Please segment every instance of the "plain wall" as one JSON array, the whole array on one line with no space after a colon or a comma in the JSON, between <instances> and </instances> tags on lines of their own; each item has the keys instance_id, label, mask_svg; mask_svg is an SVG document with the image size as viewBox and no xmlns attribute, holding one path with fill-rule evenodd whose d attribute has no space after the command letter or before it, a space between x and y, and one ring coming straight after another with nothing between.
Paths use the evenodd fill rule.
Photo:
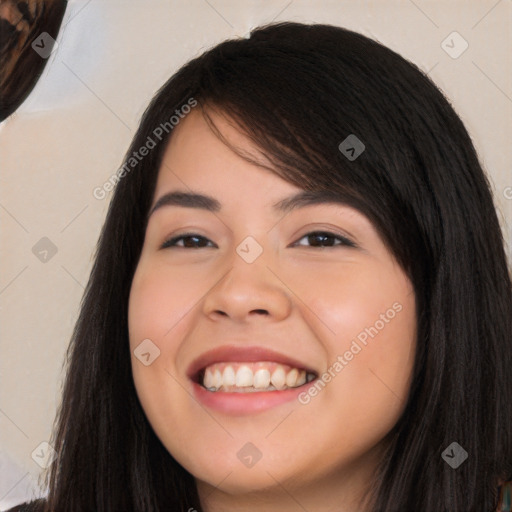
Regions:
<instances>
[{"instance_id":1,"label":"plain wall","mask_svg":"<svg viewBox=\"0 0 512 512\"><path fill-rule=\"evenodd\" d=\"M94 199L93 188L101 186L119 167L147 103L159 87L186 61L226 38L246 35L252 27L273 21L327 22L357 31L378 40L424 69L445 93L469 131L493 187L511 262L512 218L512 30L512 2L491 0L455 1L412 0L354 1L284 0L262 1L211 0L140 0L70 1L57 41L58 45L31 95L13 116L0 125L0 206L1 242L0 309L1 335L0 384L0 508L4 509L30 497L41 468L31 456L46 449L39 445L49 439L63 380L62 366L85 285L92 266L92 257L112 192L103 200ZM468 49L457 58L450 57L441 46L443 41L455 30L468 42ZM36 256L34 247L46 236L58 251L44 263Z\"/></svg>"}]
</instances>

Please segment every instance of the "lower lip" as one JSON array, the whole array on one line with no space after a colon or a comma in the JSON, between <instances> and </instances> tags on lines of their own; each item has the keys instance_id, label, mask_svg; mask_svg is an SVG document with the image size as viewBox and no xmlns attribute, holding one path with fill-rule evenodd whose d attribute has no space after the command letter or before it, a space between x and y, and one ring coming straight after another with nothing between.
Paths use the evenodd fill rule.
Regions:
<instances>
[{"instance_id":1,"label":"lower lip","mask_svg":"<svg viewBox=\"0 0 512 512\"><path fill-rule=\"evenodd\" d=\"M268 391L243 393L239 392L213 392L209 391L197 383L193 381L193 388L194 394L198 401L207 407L227 414L238 415L257 413L296 399L300 394L308 389L308 384L312 384L314 380L309 383L300 387L278 391Z\"/></svg>"}]
</instances>

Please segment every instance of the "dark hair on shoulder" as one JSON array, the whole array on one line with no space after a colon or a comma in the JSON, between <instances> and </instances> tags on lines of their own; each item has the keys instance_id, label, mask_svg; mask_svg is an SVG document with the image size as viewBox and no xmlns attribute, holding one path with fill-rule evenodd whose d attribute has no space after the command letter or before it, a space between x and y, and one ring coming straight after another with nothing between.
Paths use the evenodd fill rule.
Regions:
<instances>
[{"instance_id":1,"label":"dark hair on shoulder","mask_svg":"<svg viewBox=\"0 0 512 512\"><path fill-rule=\"evenodd\" d=\"M497 481L512 478L512 291L502 235L489 185L468 132L445 96L420 69L385 46L358 33L336 26L283 22L253 29L249 37L224 41L183 66L159 90L145 112L126 158L145 144L150 135L193 97L208 120L208 111L215 109L232 118L270 161L269 169L304 190L325 190L366 214L414 285L417 301L418 340L413 379L405 410L390 434L391 445L377 472L371 501L374 512L409 511L493 511L497 505ZM47 474L48 511L88 511L143 510L148 512L202 510L193 477L173 459L154 433L137 398L131 372L127 314L130 287L143 244L148 213L168 135L117 183L99 239L93 266L67 355L67 375L51 443L59 455ZM440 455L455 440L470 454L467 460L454 471ZM352 162L337 147L351 133L365 144L365 151Z\"/></svg>"}]
</instances>

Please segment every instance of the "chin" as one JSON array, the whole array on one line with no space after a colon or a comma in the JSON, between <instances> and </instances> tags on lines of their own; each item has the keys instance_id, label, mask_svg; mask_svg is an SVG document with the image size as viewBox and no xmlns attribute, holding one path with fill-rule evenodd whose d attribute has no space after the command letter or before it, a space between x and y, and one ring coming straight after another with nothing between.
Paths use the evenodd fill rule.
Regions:
<instances>
[{"instance_id":1,"label":"chin","mask_svg":"<svg viewBox=\"0 0 512 512\"><path fill-rule=\"evenodd\" d=\"M196 478L196 481L200 481L204 484L214 487L224 493L234 496L246 495L252 493L267 492L282 485L285 480L282 476L276 476L276 471L271 468L266 472L265 468L256 469L256 468L242 470L229 470L224 473L217 473L205 475L205 478ZM229 471L233 472L226 478Z\"/></svg>"}]
</instances>

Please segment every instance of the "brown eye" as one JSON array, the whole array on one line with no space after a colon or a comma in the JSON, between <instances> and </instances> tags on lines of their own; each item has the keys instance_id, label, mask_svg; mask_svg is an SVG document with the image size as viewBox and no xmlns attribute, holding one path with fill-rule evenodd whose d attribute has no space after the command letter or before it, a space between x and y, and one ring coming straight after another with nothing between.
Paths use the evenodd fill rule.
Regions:
<instances>
[{"instance_id":1,"label":"brown eye","mask_svg":"<svg viewBox=\"0 0 512 512\"><path fill-rule=\"evenodd\" d=\"M161 248L179 247L180 248L201 248L205 247L204 242L210 242L208 239L200 235L193 233L185 233L187 234L182 234L165 241ZM181 242L183 240L183 244L179 244L176 242Z\"/></svg>"},{"instance_id":2,"label":"brown eye","mask_svg":"<svg viewBox=\"0 0 512 512\"><path fill-rule=\"evenodd\" d=\"M316 231L305 234L300 240L307 239L311 247L325 247L344 246L355 247L355 244L344 236L329 232L323 231ZM335 239L342 243L334 243ZM296 243L296 245L303 246L305 245Z\"/></svg>"}]
</instances>

